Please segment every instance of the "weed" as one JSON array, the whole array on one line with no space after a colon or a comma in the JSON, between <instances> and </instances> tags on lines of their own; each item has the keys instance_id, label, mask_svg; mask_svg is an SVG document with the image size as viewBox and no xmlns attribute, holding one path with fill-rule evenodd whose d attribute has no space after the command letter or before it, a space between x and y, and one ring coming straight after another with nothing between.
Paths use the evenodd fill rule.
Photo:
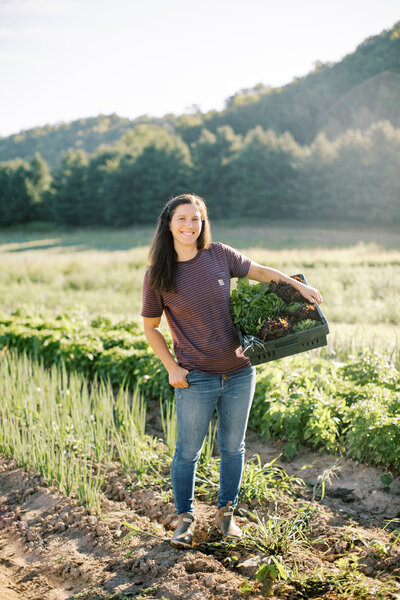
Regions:
<instances>
[{"instance_id":1,"label":"weed","mask_svg":"<svg viewBox=\"0 0 400 600\"><path fill-rule=\"evenodd\" d=\"M374 598L385 598L388 596L382 594L394 592L395 588L391 582L377 582L373 597L371 594L371 588L370 583L364 575L358 571L358 561L356 557L352 556L347 556L336 561L336 565L337 569L335 573L325 573L316 567L311 575L302 575L299 571L297 567L293 568L290 578L285 584L285 587L294 590L298 598L331 597L336 597L342 600L358 600Z\"/></svg>"},{"instance_id":2,"label":"weed","mask_svg":"<svg viewBox=\"0 0 400 600\"><path fill-rule=\"evenodd\" d=\"M248 549L252 549L256 548L260 551L266 554L280 555L288 552L295 546L302 545L304 546L309 544L306 534L309 528L310 521L315 511L307 507L303 509L298 510L295 516L290 519L284 519L276 515L269 515L268 518L260 518L257 513L247 513L254 521L244 528L244 534L238 545Z\"/></svg>"},{"instance_id":3,"label":"weed","mask_svg":"<svg viewBox=\"0 0 400 600\"><path fill-rule=\"evenodd\" d=\"M390 551L396 544L400 543L400 527L396 527L392 532L391 530L391 534L394 538L390 544ZM395 518L390 520L385 524L385 525L383 529L384 530L388 528L390 526L396 525L400 525L400 520L399 518Z\"/></svg>"},{"instance_id":4,"label":"weed","mask_svg":"<svg viewBox=\"0 0 400 600\"><path fill-rule=\"evenodd\" d=\"M275 464L280 457L279 456L272 460L268 463L262 464L259 455L255 455L248 461L246 461L241 485L240 498L241 501L248 501L255 500L260 503L269 500L276 500L279 493L285 494L291 496L296 494L300 486L305 486L304 481L297 477L288 475L286 471L280 466Z\"/></svg>"},{"instance_id":5,"label":"weed","mask_svg":"<svg viewBox=\"0 0 400 600\"><path fill-rule=\"evenodd\" d=\"M339 463L337 459L331 466L326 469L319 475L313 488L312 500L316 500L318 495L320 496L319 500L322 501L325 495L325 488L326 482L330 483L333 477L337 477L340 469Z\"/></svg>"},{"instance_id":6,"label":"weed","mask_svg":"<svg viewBox=\"0 0 400 600\"><path fill-rule=\"evenodd\" d=\"M273 583L277 580L287 580L289 576L289 572L283 563L280 557L270 556L264 561L264 564L256 571L256 579L261 585L261 592L264 596L272 594L272 589Z\"/></svg>"}]
</instances>

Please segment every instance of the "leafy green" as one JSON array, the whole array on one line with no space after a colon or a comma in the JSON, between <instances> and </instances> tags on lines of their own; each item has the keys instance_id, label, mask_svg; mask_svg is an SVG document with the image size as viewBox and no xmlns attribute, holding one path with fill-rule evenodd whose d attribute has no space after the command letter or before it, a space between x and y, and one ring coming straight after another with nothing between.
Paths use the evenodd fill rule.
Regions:
<instances>
[{"instance_id":1,"label":"leafy green","mask_svg":"<svg viewBox=\"0 0 400 600\"><path fill-rule=\"evenodd\" d=\"M294 312L304 305L300 302L292 302L288 304L287 303L285 310L289 311L290 312Z\"/></svg>"},{"instance_id":2,"label":"leafy green","mask_svg":"<svg viewBox=\"0 0 400 600\"><path fill-rule=\"evenodd\" d=\"M256 336L264 320L269 317L273 318L286 306L283 300L279 298L276 294L268 293L269 287L268 283L260 283L252 285L246 277L242 277L238 279L237 288L231 292L230 307L231 305L231 312L234 322L238 324L241 329L248 334Z\"/></svg>"},{"instance_id":3,"label":"leafy green","mask_svg":"<svg viewBox=\"0 0 400 600\"><path fill-rule=\"evenodd\" d=\"M296 332L301 331L303 331L314 327L318 325L318 322L314 320L310 319L307 319L300 321L294 325L294 329Z\"/></svg>"}]
</instances>

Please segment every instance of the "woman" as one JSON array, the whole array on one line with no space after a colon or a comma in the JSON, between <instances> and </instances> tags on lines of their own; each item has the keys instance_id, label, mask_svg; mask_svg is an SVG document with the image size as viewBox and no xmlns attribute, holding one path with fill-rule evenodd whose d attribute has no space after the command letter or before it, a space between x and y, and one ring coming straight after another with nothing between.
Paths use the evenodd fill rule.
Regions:
<instances>
[{"instance_id":1,"label":"woman","mask_svg":"<svg viewBox=\"0 0 400 600\"><path fill-rule=\"evenodd\" d=\"M233 510L237 503L244 462L246 428L255 386L255 370L241 350L236 330L230 315L230 278L244 276L259 282L282 280L291 284L309 301L322 302L319 291L291 278L276 270L258 264L226 245L211 242L210 226L204 199L192 194L184 194L168 201L161 213L149 255L149 266L144 279L142 313L147 340L168 371L170 384L174 387L177 418L177 441L171 472L175 506L178 514L178 525L170 543L177 547L186 548L192 545L192 531L195 470L214 410L218 413L218 438L220 453L220 487L215 521L223 536L241 537L242 533L233 518ZM163 311L172 334L175 358L170 352L159 327Z\"/></svg>"}]
</instances>

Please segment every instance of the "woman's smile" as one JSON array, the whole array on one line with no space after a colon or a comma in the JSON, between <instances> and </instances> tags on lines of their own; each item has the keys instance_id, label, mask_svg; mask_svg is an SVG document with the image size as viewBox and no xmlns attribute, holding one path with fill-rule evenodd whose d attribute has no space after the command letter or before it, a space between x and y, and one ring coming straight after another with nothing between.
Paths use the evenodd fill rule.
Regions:
<instances>
[{"instance_id":1,"label":"woman's smile","mask_svg":"<svg viewBox=\"0 0 400 600\"><path fill-rule=\"evenodd\" d=\"M179 246L186 243L195 244L197 249L197 240L201 233L202 227L201 215L200 212L196 206L192 204L180 204L175 210L170 222L170 228L174 241L175 247L179 255Z\"/></svg>"}]
</instances>

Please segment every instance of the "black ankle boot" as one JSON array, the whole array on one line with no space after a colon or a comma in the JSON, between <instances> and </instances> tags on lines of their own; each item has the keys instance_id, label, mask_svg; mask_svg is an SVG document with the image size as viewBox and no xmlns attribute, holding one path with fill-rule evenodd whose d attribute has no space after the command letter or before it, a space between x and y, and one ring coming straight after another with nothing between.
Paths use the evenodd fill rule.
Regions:
<instances>
[{"instance_id":1,"label":"black ankle boot","mask_svg":"<svg viewBox=\"0 0 400 600\"><path fill-rule=\"evenodd\" d=\"M175 547L180 548L189 548L192 546L192 542L193 534L191 530L191 525L194 521L194 517L192 513L181 513L178 517L178 524L176 529L171 540L171 544Z\"/></svg>"}]
</instances>

